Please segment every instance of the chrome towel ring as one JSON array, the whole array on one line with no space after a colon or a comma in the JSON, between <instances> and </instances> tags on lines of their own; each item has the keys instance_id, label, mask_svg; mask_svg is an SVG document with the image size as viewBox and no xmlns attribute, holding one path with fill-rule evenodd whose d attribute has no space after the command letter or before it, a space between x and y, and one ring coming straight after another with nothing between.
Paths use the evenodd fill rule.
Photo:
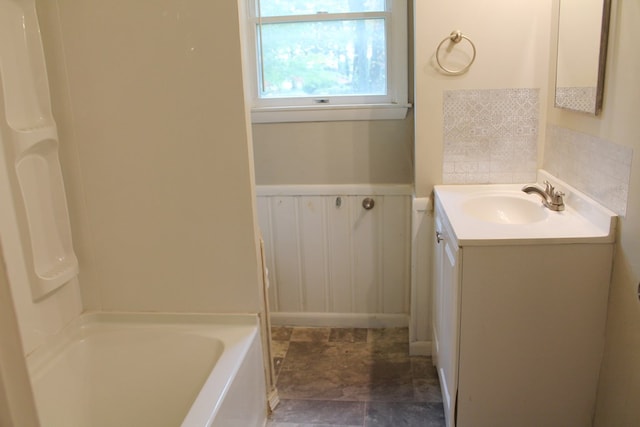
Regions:
<instances>
[{"instance_id":1,"label":"chrome towel ring","mask_svg":"<svg viewBox=\"0 0 640 427\"><path fill-rule=\"evenodd\" d=\"M442 70L451 75L458 75L466 72L473 63L476 57L476 48L473 42L467 37L459 30L453 30L450 35L442 40L437 47L435 57L438 65ZM450 41L456 44L463 40L462 39L467 40L471 46L473 51L472 57L468 64L462 68L458 70L452 70L443 66L440 61L439 56L440 50L445 42L449 40Z\"/></svg>"}]
</instances>

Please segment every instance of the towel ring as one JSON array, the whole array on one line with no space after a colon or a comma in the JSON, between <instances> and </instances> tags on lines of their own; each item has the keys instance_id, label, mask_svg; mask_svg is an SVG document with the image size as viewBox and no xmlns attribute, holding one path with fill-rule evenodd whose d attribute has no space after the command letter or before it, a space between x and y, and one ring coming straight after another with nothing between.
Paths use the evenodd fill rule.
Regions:
<instances>
[{"instance_id":1,"label":"towel ring","mask_svg":"<svg viewBox=\"0 0 640 427\"><path fill-rule=\"evenodd\" d=\"M450 35L442 40L437 47L435 56L438 66L444 71L449 74L454 75L458 75L466 72L473 63L476 57L476 48L473 42L467 37L459 30L453 30ZM467 65L462 68L458 70L452 70L447 68L441 64L439 57L439 53L441 48L446 41L450 41L454 43L459 43L462 39L466 39L469 43L473 50L473 54L471 59Z\"/></svg>"}]
</instances>

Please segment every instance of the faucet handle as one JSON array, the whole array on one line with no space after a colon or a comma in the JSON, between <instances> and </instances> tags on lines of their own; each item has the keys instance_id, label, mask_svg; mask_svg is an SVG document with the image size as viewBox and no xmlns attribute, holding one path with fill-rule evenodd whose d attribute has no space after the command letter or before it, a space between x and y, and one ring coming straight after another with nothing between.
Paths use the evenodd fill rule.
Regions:
<instances>
[{"instance_id":1,"label":"faucet handle","mask_svg":"<svg viewBox=\"0 0 640 427\"><path fill-rule=\"evenodd\" d=\"M545 186L545 193L553 197L555 189L554 188L548 180L546 180L543 182Z\"/></svg>"},{"instance_id":2,"label":"faucet handle","mask_svg":"<svg viewBox=\"0 0 640 427\"><path fill-rule=\"evenodd\" d=\"M564 203L563 200L564 195L565 197L565 193L561 191L555 191L555 189L551 195L553 203L556 204L560 205Z\"/></svg>"}]
</instances>

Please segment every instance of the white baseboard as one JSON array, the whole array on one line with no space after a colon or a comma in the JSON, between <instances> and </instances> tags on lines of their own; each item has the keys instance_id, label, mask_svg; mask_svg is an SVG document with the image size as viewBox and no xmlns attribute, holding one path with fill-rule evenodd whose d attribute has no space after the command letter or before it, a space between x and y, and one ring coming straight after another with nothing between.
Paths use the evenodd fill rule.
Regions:
<instances>
[{"instance_id":1,"label":"white baseboard","mask_svg":"<svg viewBox=\"0 0 640 427\"><path fill-rule=\"evenodd\" d=\"M339 327L362 328L375 328L408 327L409 318L407 314L383 314L355 313L298 313L270 312L271 325L278 326L295 326L318 327Z\"/></svg>"},{"instance_id":2,"label":"white baseboard","mask_svg":"<svg viewBox=\"0 0 640 427\"><path fill-rule=\"evenodd\" d=\"M409 352L409 356L431 356L432 352L432 345L431 341L416 341L410 343Z\"/></svg>"}]
</instances>

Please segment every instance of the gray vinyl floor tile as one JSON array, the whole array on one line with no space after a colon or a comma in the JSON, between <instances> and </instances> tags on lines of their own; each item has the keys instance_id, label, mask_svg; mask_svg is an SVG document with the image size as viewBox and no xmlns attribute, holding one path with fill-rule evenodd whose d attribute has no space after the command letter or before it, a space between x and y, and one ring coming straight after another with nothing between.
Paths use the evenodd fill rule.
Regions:
<instances>
[{"instance_id":1,"label":"gray vinyl floor tile","mask_svg":"<svg viewBox=\"0 0 640 427\"><path fill-rule=\"evenodd\" d=\"M365 415L365 402L345 402L326 400L282 400L272 417L272 421L280 423L297 423L310 424L315 426L319 425L362 426L363 419Z\"/></svg>"},{"instance_id":2,"label":"gray vinyl floor tile","mask_svg":"<svg viewBox=\"0 0 640 427\"><path fill-rule=\"evenodd\" d=\"M364 425L366 427L441 427L445 425L443 407L441 403L418 402L368 402L367 407Z\"/></svg>"},{"instance_id":3,"label":"gray vinyl floor tile","mask_svg":"<svg viewBox=\"0 0 640 427\"><path fill-rule=\"evenodd\" d=\"M270 422L267 427L361 427L362 424L351 426L347 425L327 424L322 424L300 423L294 423Z\"/></svg>"},{"instance_id":4,"label":"gray vinyl floor tile","mask_svg":"<svg viewBox=\"0 0 640 427\"><path fill-rule=\"evenodd\" d=\"M268 427L318 427L335 426L351 427L360 426L383 427L420 426L435 427L444 426L444 416L441 394L437 374L430 357L419 356L409 357L408 328L369 329L359 328L295 328L277 327L271 330L274 341L274 360L277 376L277 386L281 403L270 416Z\"/></svg>"}]
</instances>

